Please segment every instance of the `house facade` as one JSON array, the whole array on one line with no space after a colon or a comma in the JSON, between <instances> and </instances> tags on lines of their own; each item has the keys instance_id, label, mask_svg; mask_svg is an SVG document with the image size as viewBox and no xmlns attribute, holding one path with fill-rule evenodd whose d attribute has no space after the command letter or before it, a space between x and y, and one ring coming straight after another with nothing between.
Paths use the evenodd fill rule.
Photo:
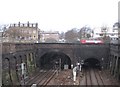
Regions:
<instances>
[{"instance_id":1,"label":"house facade","mask_svg":"<svg viewBox=\"0 0 120 87\"><path fill-rule=\"evenodd\" d=\"M30 22L26 23L20 23L20 22L17 24L10 24L9 28L5 30L4 35L3 33L3 38L5 42L14 42L12 41L18 42L22 41L23 42L37 42L38 40L38 31L39 31L38 27L38 23L28 23Z\"/></svg>"}]
</instances>

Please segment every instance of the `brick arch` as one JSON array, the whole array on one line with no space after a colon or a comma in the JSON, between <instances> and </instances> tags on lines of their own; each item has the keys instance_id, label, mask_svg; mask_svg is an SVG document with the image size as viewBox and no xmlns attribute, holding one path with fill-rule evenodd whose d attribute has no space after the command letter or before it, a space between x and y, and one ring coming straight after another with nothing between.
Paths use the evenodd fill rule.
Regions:
<instances>
[{"instance_id":1,"label":"brick arch","mask_svg":"<svg viewBox=\"0 0 120 87\"><path fill-rule=\"evenodd\" d=\"M56 49L51 49L53 50L49 50L42 53L40 57L39 55L39 59L37 64L39 65L37 66L42 66L40 64L40 60L41 62L46 55L50 55L50 57L58 57L62 59L63 57L67 57L66 58L67 61L71 61L70 62L69 68L70 66L72 61L71 60L70 56L68 55L64 52ZM55 59L57 58L53 58L53 60ZM47 59L48 59L48 58L47 57ZM68 59L69 60L67 60L67 59Z\"/></svg>"},{"instance_id":2,"label":"brick arch","mask_svg":"<svg viewBox=\"0 0 120 87\"><path fill-rule=\"evenodd\" d=\"M71 59L71 56L70 55L65 52L67 51L55 49L50 49L52 50L45 51L43 52L41 56L42 56L47 53L52 52L57 52L62 53L66 55Z\"/></svg>"},{"instance_id":3,"label":"brick arch","mask_svg":"<svg viewBox=\"0 0 120 87\"><path fill-rule=\"evenodd\" d=\"M91 59L92 58L97 60L101 62L100 63L102 62L102 58L94 56L89 56L87 57L81 58L81 60L86 61L84 60Z\"/></svg>"},{"instance_id":4,"label":"brick arch","mask_svg":"<svg viewBox=\"0 0 120 87\"><path fill-rule=\"evenodd\" d=\"M101 69L102 63L99 59L92 57L90 58L84 59L84 64L82 65L86 66L91 67L91 66L95 68L95 67Z\"/></svg>"}]
</instances>

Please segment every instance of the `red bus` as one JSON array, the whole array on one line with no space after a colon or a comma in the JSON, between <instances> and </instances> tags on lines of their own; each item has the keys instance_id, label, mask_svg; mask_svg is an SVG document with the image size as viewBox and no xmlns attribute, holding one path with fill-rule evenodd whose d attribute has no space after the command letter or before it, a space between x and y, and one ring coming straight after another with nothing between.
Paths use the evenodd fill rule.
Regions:
<instances>
[{"instance_id":1,"label":"red bus","mask_svg":"<svg viewBox=\"0 0 120 87\"><path fill-rule=\"evenodd\" d=\"M102 44L104 42L101 40L87 40L84 39L80 40L80 43L86 44L84 43L96 44Z\"/></svg>"}]
</instances>

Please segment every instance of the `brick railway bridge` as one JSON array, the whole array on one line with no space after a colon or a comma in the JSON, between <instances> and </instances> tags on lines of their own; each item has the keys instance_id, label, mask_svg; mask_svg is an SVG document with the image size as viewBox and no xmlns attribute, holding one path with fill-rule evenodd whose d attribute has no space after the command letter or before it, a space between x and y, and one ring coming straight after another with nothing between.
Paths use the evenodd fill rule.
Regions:
<instances>
[{"instance_id":1,"label":"brick railway bridge","mask_svg":"<svg viewBox=\"0 0 120 87\"><path fill-rule=\"evenodd\" d=\"M39 67L41 67L41 63L45 63L45 64L50 62L51 61L56 60L60 58L64 61L68 61L66 62L70 64L76 65L76 63L81 61L82 60L84 61L90 58L95 59L99 61L101 63L102 63L104 58L104 63L107 63L106 59L107 61L109 57L109 45L105 44L85 44L69 43L44 43L28 44L14 44L10 43L12 44L5 43L7 44L3 44L3 59L6 59L7 58L12 60L12 57L17 57L15 58L20 57L24 60L24 57L22 56L29 55L27 54L34 56L35 58L36 65Z\"/></svg>"},{"instance_id":2,"label":"brick railway bridge","mask_svg":"<svg viewBox=\"0 0 120 87\"><path fill-rule=\"evenodd\" d=\"M74 64L72 65L76 65L77 62L81 62L81 60L84 61L90 58L91 59L95 59L99 61L101 65L101 63L104 61L101 59L105 58L104 59L105 64L107 61L105 60L108 60L109 54L109 45L103 44L98 44L100 45L94 44L95 45L91 44L93 45L88 44L84 44L70 43L53 43L55 44L51 43L52 44L48 43L44 44L40 43L42 44L35 44L36 54L37 54L36 57L36 63L40 68L40 65L45 65L42 63L47 63L51 61L52 60L58 60L58 62L60 58L61 59L63 60L63 64L67 64L66 63L69 65Z\"/></svg>"},{"instance_id":3,"label":"brick railway bridge","mask_svg":"<svg viewBox=\"0 0 120 87\"><path fill-rule=\"evenodd\" d=\"M1 43L2 49L2 55L3 81L4 84L14 84L19 83L19 81L21 77L21 70L19 69L21 63L25 63L26 71L26 76L28 76L28 77L34 73L39 68L46 68L47 65L53 67L55 62L58 61L58 62L61 61L61 68L63 68L65 64L69 65L69 69L71 65L71 64L76 65L76 63L83 61L87 63L88 62L94 63L98 63L102 66L106 68L110 63L109 59L111 55L110 52L110 45L108 44L88 44L70 43L20 43L3 43L2 45ZM45 64L46 66L44 66ZM17 71L16 70L17 67ZM91 61L92 60L94 61Z\"/></svg>"}]
</instances>

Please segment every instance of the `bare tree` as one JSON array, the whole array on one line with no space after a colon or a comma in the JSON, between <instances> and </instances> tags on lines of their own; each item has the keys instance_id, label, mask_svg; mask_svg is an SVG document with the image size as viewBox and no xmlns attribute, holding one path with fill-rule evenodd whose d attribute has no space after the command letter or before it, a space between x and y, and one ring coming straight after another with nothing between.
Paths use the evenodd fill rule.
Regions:
<instances>
[{"instance_id":1,"label":"bare tree","mask_svg":"<svg viewBox=\"0 0 120 87\"><path fill-rule=\"evenodd\" d=\"M108 28L107 26L102 26L101 28L102 36L105 37L107 36Z\"/></svg>"},{"instance_id":2,"label":"bare tree","mask_svg":"<svg viewBox=\"0 0 120 87\"><path fill-rule=\"evenodd\" d=\"M101 40L102 38L105 43L109 43L110 42L110 38L108 34L107 36L107 33L109 29L107 26L102 26L101 29L101 33L102 31L101 36Z\"/></svg>"},{"instance_id":3,"label":"bare tree","mask_svg":"<svg viewBox=\"0 0 120 87\"><path fill-rule=\"evenodd\" d=\"M59 35L60 40L61 39L65 39L65 33L63 32L62 31Z\"/></svg>"},{"instance_id":4,"label":"bare tree","mask_svg":"<svg viewBox=\"0 0 120 87\"><path fill-rule=\"evenodd\" d=\"M83 39L87 39L91 38L94 33L94 31L89 27L83 26L85 27L82 27L78 33L79 34L79 38L81 39L85 38Z\"/></svg>"},{"instance_id":5,"label":"bare tree","mask_svg":"<svg viewBox=\"0 0 120 87\"><path fill-rule=\"evenodd\" d=\"M11 41L13 41L17 39L21 34L19 30L14 28L8 27L10 28L6 28L5 26L3 33L3 36L4 40Z\"/></svg>"},{"instance_id":6,"label":"bare tree","mask_svg":"<svg viewBox=\"0 0 120 87\"><path fill-rule=\"evenodd\" d=\"M77 41L78 37L78 34L75 27L74 29L70 30L65 33L65 38L67 42L73 42Z\"/></svg>"},{"instance_id":7,"label":"bare tree","mask_svg":"<svg viewBox=\"0 0 120 87\"><path fill-rule=\"evenodd\" d=\"M115 22L117 23L114 23L113 27L115 27L120 28L120 22Z\"/></svg>"}]
</instances>

